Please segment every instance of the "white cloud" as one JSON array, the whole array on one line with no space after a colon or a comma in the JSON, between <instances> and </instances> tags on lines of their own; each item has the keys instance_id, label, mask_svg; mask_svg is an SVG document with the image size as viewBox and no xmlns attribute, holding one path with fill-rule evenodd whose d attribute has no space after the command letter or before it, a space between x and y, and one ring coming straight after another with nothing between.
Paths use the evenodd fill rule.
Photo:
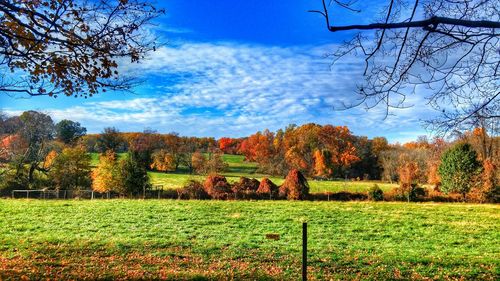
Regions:
<instances>
[{"instance_id":1,"label":"white cloud","mask_svg":"<svg viewBox=\"0 0 500 281\"><path fill-rule=\"evenodd\" d=\"M301 124L306 122L329 123L349 126L356 134L383 135L387 132L408 131L418 128L418 119L429 112L419 107L398 111L396 116L389 116L385 119L381 108L366 112L361 108L345 111L332 110L342 101L352 101L356 84L361 81L362 63L357 62L355 58L347 58L331 69L329 58L322 56L336 46L285 48L249 45L196 43L188 43L177 46L161 47L148 59L139 64L124 64L121 73L148 77L149 89L153 90L144 97L136 97L126 100L113 100L88 103L84 106L76 106L63 109L46 109L56 120L66 118L77 120L88 127L90 131L99 131L106 126L116 126L125 130L140 130L145 127L154 128L164 132L177 131L184 135L243 136L267 128L275 130L291 123ZM422 105L422 97L412 96L409 101Z\"/></svg>"}]
</instances>

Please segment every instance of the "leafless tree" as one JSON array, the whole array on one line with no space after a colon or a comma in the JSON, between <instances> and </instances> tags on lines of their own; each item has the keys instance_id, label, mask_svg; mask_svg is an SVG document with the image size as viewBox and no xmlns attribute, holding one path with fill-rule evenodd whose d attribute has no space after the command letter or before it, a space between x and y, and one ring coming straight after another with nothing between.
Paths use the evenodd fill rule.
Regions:
<instances>
[{"instance_id":1,"label":"leafless tree","mask_svg":"<svg viewBox=\"0 0 500 281\"><path fill-rule=\"evenodd\" d=\"M348 108L363 105L369 108L384 106L387 115L394 108L403 108L409 106L407 98L413 94L425 95L428 105L442 113L437 118L427 121L429 126L438 132L445 133L453 130L473 127L485 122L498 124L500 117L500 0L388 0L382 18L372 24L340 25L335 21L334 9L347 9L354 13L359 11L355 0L333 0L329 1L322 0L323 9L310 11L323 15L328 31L335 32L358 30L359 32L332 54L333 63L348 55L364 55L364 82L358 85L356 102L344 106ZM498 125L490 126L498 132Z\"/></svg>"},{"instance_id":2,"label":"leafless tree","mask_svg":"<svg viewBox=\"0 0 500 281\"><path fill-rule=\"evenodd\" d=\"M62 94L69 96L91 96L101 91L130 89L134 84L134 79L120 75L117 70L119 63L127 59L132 62L137 62L149 51L155 49L155 39L145 28L154 18L163 13L144 0L0 0L0 92L10 94L22 93L33 96L44 95L56 96Z\"/></svg>"}]
</instances>

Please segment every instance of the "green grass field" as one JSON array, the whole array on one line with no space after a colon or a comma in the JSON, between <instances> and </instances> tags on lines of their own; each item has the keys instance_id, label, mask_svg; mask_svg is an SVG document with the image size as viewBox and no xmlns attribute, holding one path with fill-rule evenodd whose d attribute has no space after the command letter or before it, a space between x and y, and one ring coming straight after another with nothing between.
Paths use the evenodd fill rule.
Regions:
<instances>
[{"instance_id":1,"label":"green grass field","mask_svg":"<svg viewBox=\"0 0 500 281\"><path fill-rule=\"evenodd\" d=\"M312 193L325 192L337 192L341 191L362 192L366 191L376 183L382 190L387 191L397 186L396 184L373 181L345 181L341 180L335 181L327 181L309 180L310 189ZM229 165L228 170L222 174L227 178L229 182L237 182L241 176L253 178L260 180L264 177L268 177L275 183L279 185L285 180L281 177L275 177L262 174L256 173L257 167L256 163L246 162L244 160L244 156L238 155L224 155L223 158L225 162ZM158 172L149 172L151 183L155 185L162 185L166 189L181 188L189 179L200 180L204 180L206 176L197 175L193 175L183 172L168 173ZM95 166L98 164L98 154L92 152L92 165Z\"/></svg>"},{"instance_id":2,"label":"green grass field","mask_svg":"<svg viewBox=\"0 0 500 281\"><path fill-rule=\"evenodd\" d=\"M150 279L159 278L175 280L261 279L298 280L300 276L301 236L301 221L309 221L309 274L312 280L386 280L390 279L495 280L500 279L500 206L494 205L343 202L232 201L121 200L68 201L8 200L0 200L0 280L26 278L35 280L44 279ZM280 234L280 241L266 240L265 235L271 233Z\"/></svg>"}]
</instances>

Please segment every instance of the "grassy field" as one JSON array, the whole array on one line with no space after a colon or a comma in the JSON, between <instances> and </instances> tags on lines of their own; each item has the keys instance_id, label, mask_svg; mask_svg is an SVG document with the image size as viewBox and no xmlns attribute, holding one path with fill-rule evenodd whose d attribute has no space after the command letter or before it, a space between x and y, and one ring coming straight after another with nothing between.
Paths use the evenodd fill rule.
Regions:
<instances>
[{"instance_id":1,"label":"grassy field","mask_svg":"<svg viewBox=\"0 0 500 281\"><path fill-rule=\"evenodd\" d=\"M309 180L310 188L312 193L323 192L337 192L341 191L362 192L366 191L376 183L382 190L387 191L397 186L398 185L389 183L370 181L345 181L341 180L335 181L325 181ZM224 155L223 158L225 162L229 165L228 170L222 174L227 178L229 182L237 182L241 176L243 176L260 180L264 177L268 177L275 183L279 185L285 180L281 177L275 177L262 174L256 173L257 167L256 163L246 162L244 160L244 156L238 155ZM204 180L206 176L194 175L183 172L168 173L158 172L150 172L151 182L155 185L163 185L164 188L181 188L189 179ZM92 155L92 165L95 166L98 164L98 154L94 153Z\"/></svg>"},{"instance_id":2,"label":"grassy field","mask_svg":"<svg viewBox=\"0 0 500 281\"><path fill-rule=\"evenodd\" d=\"M499 280L500 276L500 205L339 202L235 201L116 200L71 201L0 200L0 279L19 279L23 276L30 279L146 279L159 278L176 280L257 279L298 280L300 275L301 239L301 221L309 221L309 272L312 280L335 279L349 280L356 279L401 279ZM280 241L266 240L265 235L271 233L280 234Z\"/></svg>"}]
</instances>

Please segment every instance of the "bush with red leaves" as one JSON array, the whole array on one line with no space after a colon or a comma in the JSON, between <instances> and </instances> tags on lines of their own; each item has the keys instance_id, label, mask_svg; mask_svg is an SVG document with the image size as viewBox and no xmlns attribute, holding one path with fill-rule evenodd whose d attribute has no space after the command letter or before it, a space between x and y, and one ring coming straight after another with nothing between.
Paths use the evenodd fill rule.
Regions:
<instances>
[{"instance_id":1,"label":"bush with red leaves","mask_svg":"<svg viewBox=\"0 0 500 281\"><path fill-rule=\"evenodd\" d=\"M236 200L237 199L253 199L257 197L258 197L256 193L257 189L259 188L260 182L257 180L253 178L252 179L244 177L240 177L240 178L239 182L233 184L232 189L235 195Z\"/></svg>"},{"instance_id":2,"label":"bush with red leaves","mask_svg":"<svg viewBox=\"0 0 500 281\"><path fill-rule=\"evenodd\" d=\"M259 194L262 198L269 199L274 199L278 198L279 192L279 187L275 184L268 178L263 178L261 181L259 186L257 190L257 194Z\"/></svg>"},{"instance_id":3,"label":"bush with red leaves","mask_svg":"<svg viewBox=\"0 0 500 281\"><path fill-rule=\"evenodd\" d=\"M304 200L309 194L309 186L306 179L302 173L296 169L292 169L288 174L284 182L279 189L279 196L291 200Z\"/></svg>"},{"instance_id":4,"label":"bush with red leaves","mask_svg":"<svg viewBox=\"0 0 500 281\"><path fill-rule=\"evenodd\" d=\"M206 191L205 192L204 187L202 183L198 181L192 180L190 180L184 187L177 190L179 200L180 199L210 199L210 197Z\"/></svg>"},{"instance_id":5,"label":"bush with red leaves","mask_svg":"<svg viewBox=\"0 0 500 281\"><path fill-rule=\"evenodd\" d=\"M211 198L216 199L227 199L229 198L232 191L231 186L227 181L225 177L220 175L214 174L210 174L206 179L203 185L203 187L205 191Z\"/></svg>"}]
</instances>

